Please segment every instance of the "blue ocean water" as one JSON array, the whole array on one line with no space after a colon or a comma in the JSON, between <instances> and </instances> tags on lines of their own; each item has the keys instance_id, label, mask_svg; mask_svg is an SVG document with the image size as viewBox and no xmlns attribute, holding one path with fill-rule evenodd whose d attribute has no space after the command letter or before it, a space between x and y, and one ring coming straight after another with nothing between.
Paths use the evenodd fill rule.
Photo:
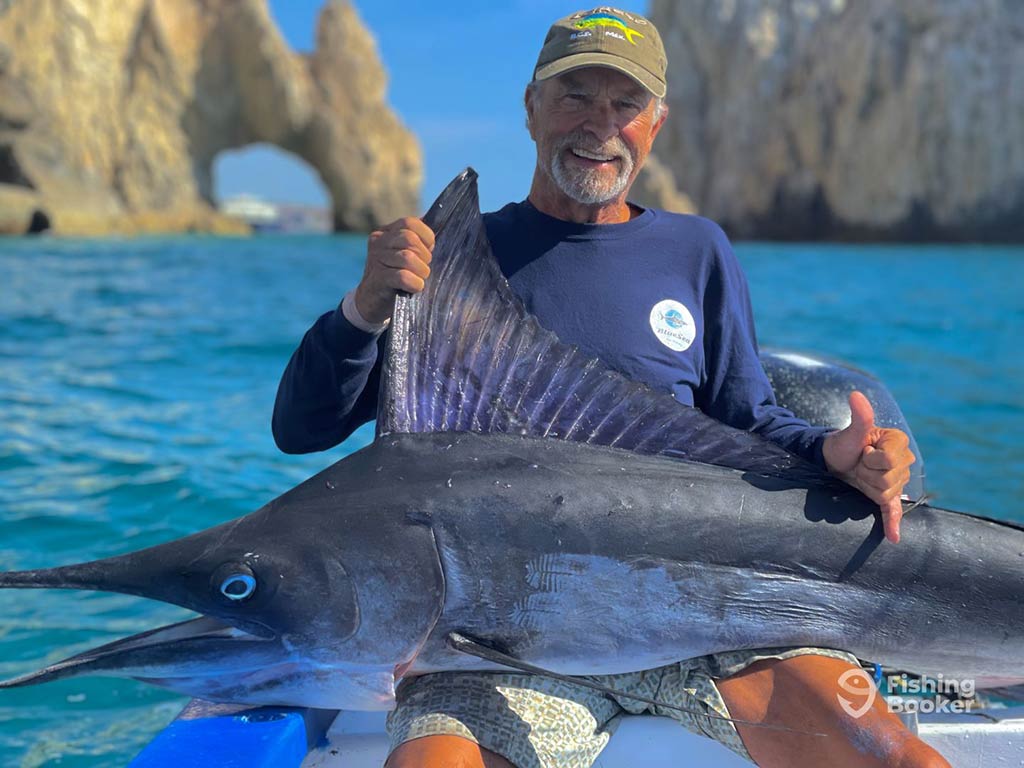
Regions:
<instances>
[{"instance_id":1,"label":"blue ocean water","mask_svg":"<svg viewBox=\"0 0 1024 768\"><path fill-rule=\"evenodd\" d=\"M41 567L102 557L166 541L247 513L372 438L367 427L332 452L304 457L283 456L272 443L269 422L277 380L301 334L320 313L334 306L360 276L365 243L359 236L222 239L197 237L114 241L8 240L0 242L0 570ZM737 249L750 280L761 343L839 356L882 377L903 407L926 460L928 487L939 505L1024 522L1019 500L1024 494L1024 359L1020 340L1024 327L1024 248L741 244ZM184 699L131 681L86 678L0 693L0 764L7 766L120 766L180 709ZM187 616L184 611L125 596L16 591L0 593L0 677L13 676L93 646Z\"/></svg>"}]
</instances>

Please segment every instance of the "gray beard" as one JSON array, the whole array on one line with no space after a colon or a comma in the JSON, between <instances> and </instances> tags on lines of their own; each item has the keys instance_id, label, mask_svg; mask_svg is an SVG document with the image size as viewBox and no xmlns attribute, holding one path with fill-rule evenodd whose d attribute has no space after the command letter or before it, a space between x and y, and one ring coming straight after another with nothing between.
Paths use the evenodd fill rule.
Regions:
<instances>
[{"instance_id":1,"label":"gray beard","mask_svg":"<svg viewBox=\"0 0 1024 768\"><path fill-rule=\"evenodd\" d=\"M620 160L619 173L611 182L603 180L601 172L568 167L564 160L564 150L583 144L576 135L571 135L562 140L553 152L550 165L552 177L561 191L570 198L577 202L590 205L604 203L616 198L627 189L634 166L633 158L618 138L619 145L607 154L617 154ZM604 149L594 154L605 154Z\"/></svg>"}]
</instances>

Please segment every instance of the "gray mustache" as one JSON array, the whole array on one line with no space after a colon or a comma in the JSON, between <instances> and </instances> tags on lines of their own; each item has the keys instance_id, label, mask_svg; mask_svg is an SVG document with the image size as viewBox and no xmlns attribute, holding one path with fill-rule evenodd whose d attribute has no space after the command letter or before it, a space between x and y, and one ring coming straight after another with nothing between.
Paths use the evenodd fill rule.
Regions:
<instances>
[{"instance_id":1,"label":"gray mustache","mask_svg":"<svg viewBox=\"0 0 1024 768\"><path fill-rule=\"evenodd\" d=\"M591 142L584 131L575 131L560 142L559 149L581 150L594 154L623 158L630 158L631 154L625 144L620 138L616 137L603 145L596 145Z\"/></svg>"}]
</instances>

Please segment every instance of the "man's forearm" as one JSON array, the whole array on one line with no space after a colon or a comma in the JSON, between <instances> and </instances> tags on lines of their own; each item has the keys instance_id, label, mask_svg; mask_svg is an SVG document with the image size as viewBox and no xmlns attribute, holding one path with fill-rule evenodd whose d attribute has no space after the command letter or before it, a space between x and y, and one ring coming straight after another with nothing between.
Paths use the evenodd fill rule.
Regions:
<instances>
[{"instance_id":1,"label":"man's forearm","mask_svg":"<svg viewBox=\"0 0 1024 768\"><path fill-rule=\"evenodd\" d=\"M828 469L823 453L823 447L826 436L833 431L831 428L811 426L805 421L794 416L786 409L775 406L762 408L758 418L751 430L791 452L824 469Z\"/></svg>"},{"instance_id":2,"label":"man's forearm","mask_svg":"<svg viewBox=\"0 0 1024 768\"><path fill-rule=\"evenodd\" d=\"M279 385L272 422L273 434L278 447L286 453L303 453L327 449L341 442L359 426L375 417L379 373L378 336L359 330L347 320L339 309L325 314L309 329L290 360Z\"/></svg>"}]
</instances>

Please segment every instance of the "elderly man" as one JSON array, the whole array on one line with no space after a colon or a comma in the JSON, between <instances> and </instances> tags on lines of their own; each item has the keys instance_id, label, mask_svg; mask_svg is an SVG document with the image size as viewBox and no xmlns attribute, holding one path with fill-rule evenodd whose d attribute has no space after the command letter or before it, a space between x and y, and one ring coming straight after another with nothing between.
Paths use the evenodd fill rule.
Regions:
<instances>
[{"instance_id":1,"label":"elderly man","mask_svg":"<svg viewBox=\"0 0 1024 768\"><path fill-rule=\"evenodd\" d=\"M724 233L709 220L642 208L627 201L628 192L666 118L666 59L657 29L644 17L604 7L561 18L550 29L524 97L528 128L538 152L529 198L484 216L488 235L504 275L529 309L550 330L629 375L734 426L755 431L841 476L879 504L888 539L899 541L900 494L913 460L904 433L875 427L871 405L856 392L851 398L852 425L838 433L812 427L778 406L759 363L747 286ZM945 760L906 730L880 700L854 721L841 707L839 678L860 668L851 655L831 649L793 648L718 654L647 672L603 678L609 686L701 712L793 728L796 733L656 709L763 766L945 766ZM591 766L608 738L608 724L618 713L651 711L628 697L614 701L587 689L528 674L434 674L403 681L388 727L392 740L391 768L459 766ZM380 343L398 291L419 292L429 277L434 234L422 221L407 217L371 234L364 277L337 309L322 316L305 337L282 378L274 415L274 436L285 452L322 450L335 445L375 414Z\"/></svg>"}]
</instances>

